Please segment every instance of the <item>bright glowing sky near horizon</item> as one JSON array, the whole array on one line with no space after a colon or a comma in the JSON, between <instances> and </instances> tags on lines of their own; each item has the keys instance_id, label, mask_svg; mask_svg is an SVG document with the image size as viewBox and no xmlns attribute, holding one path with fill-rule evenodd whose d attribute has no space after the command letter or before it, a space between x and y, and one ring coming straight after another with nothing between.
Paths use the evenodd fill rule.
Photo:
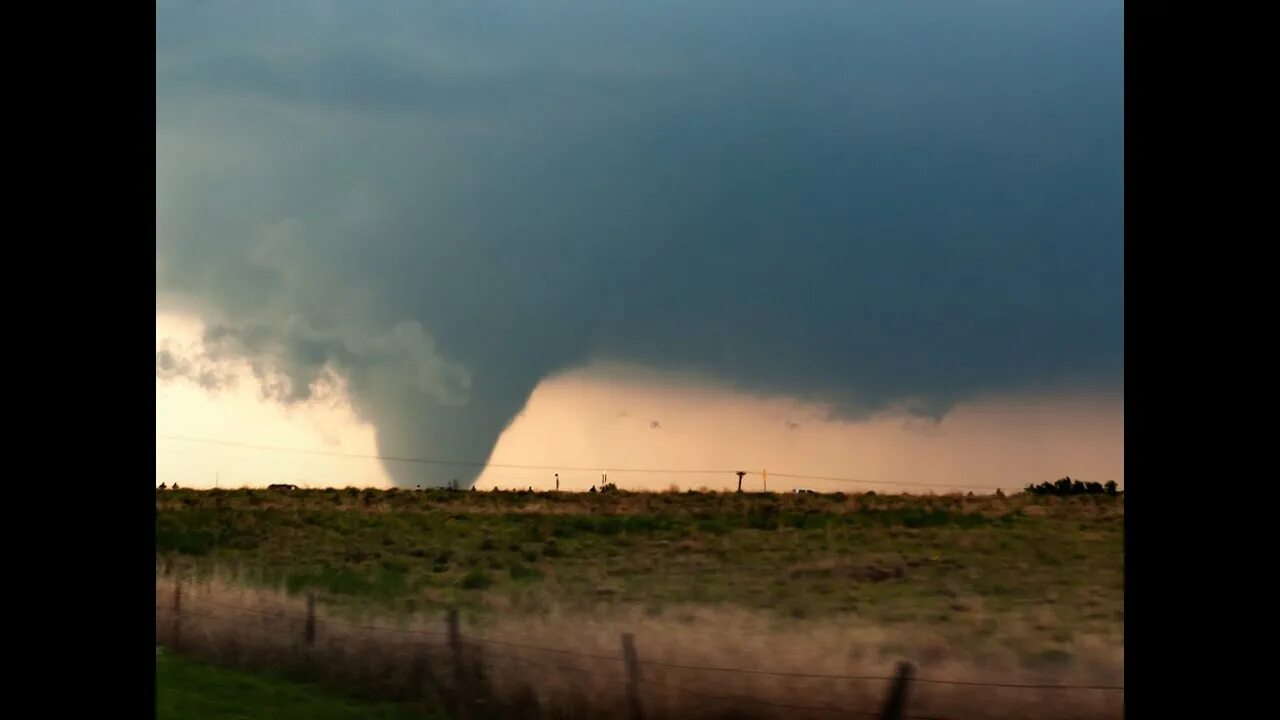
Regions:
<instances>
[{"instance_id":1,"label":"bright glowing sky near horizon","mask_svg":"<svg viewBox=\"0 0 1280 720\"><path fill-rule=\"evenodd\" d=\"M730 487L724 469L769 470L771 488L1015 488L1064 476L1123 484L1123 3L1113 0L854 3L693 0L606 4L575 1L198 3L157 1L157 483L353 485L551 487L556 467L566 490L610 480L627 487ZM380 461L375 456L474 461L476 466ZM626 473L627 468L708 469L704 474ZM846 477L858 483L781 478L785 474Z\"/></svg>"}]
</instances>

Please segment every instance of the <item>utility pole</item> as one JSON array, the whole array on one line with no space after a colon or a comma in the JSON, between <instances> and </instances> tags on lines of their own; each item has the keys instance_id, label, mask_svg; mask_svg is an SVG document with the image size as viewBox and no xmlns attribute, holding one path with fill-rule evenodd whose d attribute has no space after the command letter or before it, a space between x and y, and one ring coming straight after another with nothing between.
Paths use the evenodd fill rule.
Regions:
<instances>
[{"instance_id":1,"label":"utility pole","mask_svg":"<svg viewBox=\"0 0 1280 720\"><path fill-rule=\"evenodd\" d=\"M746 473L745 471L737 471L736 474L738 478L738 483L737 492L742 493L742 482L743 478Z\"/></svg>"},{"instance_id":2,"label":"utility pole","mask_svg":"<svg viewBox=\"0 0 1280 720\"><path fill-rule=\"evenodd\" d=\"M558 493L559 487L559 476L557 472L555 475L555 489Z\"/></svg>"}]
</instances>

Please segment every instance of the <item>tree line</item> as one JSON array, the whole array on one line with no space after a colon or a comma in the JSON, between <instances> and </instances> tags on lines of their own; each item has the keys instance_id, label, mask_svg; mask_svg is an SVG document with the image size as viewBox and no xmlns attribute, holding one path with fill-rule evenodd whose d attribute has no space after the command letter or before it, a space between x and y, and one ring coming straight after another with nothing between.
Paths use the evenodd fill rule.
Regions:
<instances>
[{"instance_id":1,"label":"tree line","mask_svg":"<svg viewBox=\"0 0 1280 720\"><path fill-rule=\"evenodd\" d=\"M1074 480L1069 477L1064 477L1052 483L1046 481L1038 485L1028 485L1025 490L1028 494L1065 496L1076 495L1104 494L1114 496L1118 494L1116 481L1109 481L1104 484Z\"/></svg>"}]
</instances>

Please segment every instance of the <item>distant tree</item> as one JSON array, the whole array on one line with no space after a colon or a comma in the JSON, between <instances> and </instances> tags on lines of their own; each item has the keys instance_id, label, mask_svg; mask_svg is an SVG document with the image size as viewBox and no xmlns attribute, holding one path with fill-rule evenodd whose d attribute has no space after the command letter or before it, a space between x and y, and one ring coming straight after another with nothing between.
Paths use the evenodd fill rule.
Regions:
<instances>
[{"instance_id":1,"label":"distant tree","mask_svg":"<svg viewBox=\"0 0 1280 720\"><path fill-rule=\"evenodd\" d=\"M595 486L593 484L589 490L589 494L594 494L598 492Z\"/></svg>"},{"instance_id":2,"label":"distant tree","mask_svg":"<svg viewBox=\"0 0 1280 720\"><path fill-rule=\"evenodd\" d=\"M1028 485L1025 490L1027 494L1062 496L1093 494L1116 494L1114 481L1108 482L1105 486L1096 482L1085 482L1065 477L1053 483L1045 482L1038 485Z\"/></svg>"},{"instance_id":3,"label":"distant tree","mask_svg":"<svg viewBox=\"0 0 1280 720\"><path fill-rule=\"evenodd\" d=\"M164 490L167 488L167 484L162 482L157 489Z\"/></svg>"}]
</instances>

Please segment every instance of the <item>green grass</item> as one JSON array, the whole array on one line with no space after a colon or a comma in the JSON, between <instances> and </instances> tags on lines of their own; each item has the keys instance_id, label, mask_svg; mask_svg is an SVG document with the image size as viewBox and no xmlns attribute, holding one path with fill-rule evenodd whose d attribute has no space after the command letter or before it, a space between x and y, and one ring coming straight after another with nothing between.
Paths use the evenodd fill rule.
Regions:
<instances>
[{"instance_id":1,"label":"green grass","mask_svg":"<svg viewBox=\"0 0 1280 720\"><path fill-rule=\"evenodd\" d=\"M572 493L317 490L286 493L259 490L157 491L157 562L162 571L197 575L222 572L245 584L318 592L327 607L403 612L457 604L473 614L597 609L602 604L641 606L652 615L683 602L728 604L787 618L822 618L851 613L875 623L931 623L953 639L986 637L992 612L1016 618L1035 608L1051 608L1052 616L1027 623L1037 649L1054 649L1067 631L1120 637L1122 632L1124 497L997 497L846 495L803 496L756 493Z\"/></svg>"},{"instance_id":2,"label":"green grass","mask_svg":"<svg viewBox=\"0 0 1280 720\"><path fill-rule=\"evenodd\" d=\"M252 674L203 664L158 651L156 658L156 720L422 720L423 715L414 714L395 704L362 702L315 686L289 682L266 675Z\"/></svg>"}]
</instances>

